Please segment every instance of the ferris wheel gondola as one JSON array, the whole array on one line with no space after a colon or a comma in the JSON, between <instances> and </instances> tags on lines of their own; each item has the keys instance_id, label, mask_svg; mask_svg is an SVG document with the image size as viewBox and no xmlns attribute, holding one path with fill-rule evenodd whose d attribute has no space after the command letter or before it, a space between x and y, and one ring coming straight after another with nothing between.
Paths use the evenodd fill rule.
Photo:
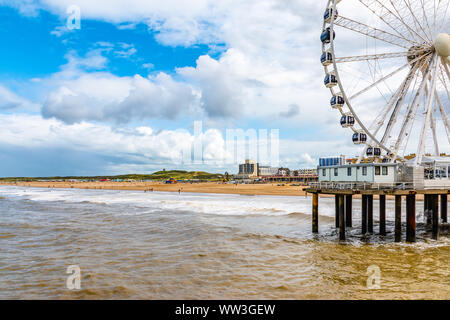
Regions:
<instances>
[{"instance_id":1,"label":"ferris wheel gondola","mask_svg":"<svg viewBox=\"0 0 450 320\"><path fill-rule=\"evenodd\" d=\"M343 97L339 92L332 97L330 101L331 107L336 109L344 107L345 101Z\"/></svg>"},{"instance_id":2,"label":"ferris wheel gondola","mask_svg":"<svg viewBox=\"0 0 450 320\"><path fill-rule=\"evenodd\" d=\"M366 156L369 157L380 157L382 153L380 148L375 147L368 147L366 152Z\"/></svg>"},{"instance_id":3,"label":"ferris wheel gondola","mask_svg":"<svg viewBox=\"0 0 450 320\"><path fill-rule=\"evenodd\" d=\"M341 117L340 123L343 128L346 128L351 127L355 125L355 120L353 116L352 115L348 115L346 114Z\"/></svg>"}]
</instances>

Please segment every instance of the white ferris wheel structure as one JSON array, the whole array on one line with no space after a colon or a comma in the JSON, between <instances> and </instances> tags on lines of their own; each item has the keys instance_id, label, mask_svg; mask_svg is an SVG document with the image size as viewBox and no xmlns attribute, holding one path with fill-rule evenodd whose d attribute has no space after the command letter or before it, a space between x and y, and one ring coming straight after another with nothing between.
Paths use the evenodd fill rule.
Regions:
<instances>
[{"instance_id":1,"label":"white ferris wheel structure","mask_svg":"<svg viewBox=\"0 0 450 320\"><path fill-rule=\"evenodd\" d=\"M404 161L407 154L415 153L414 165L421 165L424 155L439 156L450 151L450 93L450 22L448 16L450 0L328 0L321 34L322 48L321 62L325 71L325 86L331 90L331 107L341 113L341 126L353 131L352 139L355 144L364 146L358 161L368 159L373 162L389 162Z\"/></svg>"}]
</instances>

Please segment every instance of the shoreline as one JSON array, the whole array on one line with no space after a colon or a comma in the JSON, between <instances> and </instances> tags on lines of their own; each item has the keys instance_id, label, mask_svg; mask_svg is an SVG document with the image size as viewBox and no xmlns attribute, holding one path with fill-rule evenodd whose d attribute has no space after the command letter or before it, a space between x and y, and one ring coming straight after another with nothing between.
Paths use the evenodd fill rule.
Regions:
<instances>
[{"instance_id":1,"label":"shoreline","mask_svg":"<svg viewBox=\"0 0 450 320\"><path fill-rule=\"evenodd\" d=\"M160 182L16 182L14 183L0 182L0 186L12 186L21 187L42 188L100 190L127 190L131 191L182 192L195 193L218 194L258 195L271 196L285 196L310 197L311 194L306 195L305 186L293 186L286 184L283 186L276 184L240 184L236 185L211 182L203 183L191 183L167 184ZM320 194L320 198L329 198L335 196L331 195ZM423 195L417 195L417 201L423 201ZM354 195L354 199L360 199L361 195ZM387 199L394 200L394 196L387 196ZM379 199L376 195L374 199Z\"/></svg>"}]
</instances>

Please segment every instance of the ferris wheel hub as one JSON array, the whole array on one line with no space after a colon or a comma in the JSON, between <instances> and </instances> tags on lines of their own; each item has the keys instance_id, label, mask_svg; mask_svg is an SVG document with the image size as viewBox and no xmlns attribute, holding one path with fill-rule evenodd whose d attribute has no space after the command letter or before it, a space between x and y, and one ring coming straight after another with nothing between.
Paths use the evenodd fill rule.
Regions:
<instances>
[{"instance_id":1,"label":"ferris wheel hub","mask_svg":"<svg viewBox=\"0 0 450 320\"><path fill-rule=\"evenodd\" d=\"M442 57L446 57L450 56L450 35L446 33L441 33L436 36L434 43L434 46L436 50L436 52Z\"/></svg>"},{"instance_id":2,"label":"ferris wheel hub","mask_svg":"<svg viewBox=\"0 0 450 320\"><path fill-rule=\"evenodd\" d=\"M412 46L408 51L407 59L408 61L411 65L415 62L418 63L417 58L423 57L426 54L433 51L433 48L428 45L423 45L419 46Z\"/></svg>"}]
</instances>

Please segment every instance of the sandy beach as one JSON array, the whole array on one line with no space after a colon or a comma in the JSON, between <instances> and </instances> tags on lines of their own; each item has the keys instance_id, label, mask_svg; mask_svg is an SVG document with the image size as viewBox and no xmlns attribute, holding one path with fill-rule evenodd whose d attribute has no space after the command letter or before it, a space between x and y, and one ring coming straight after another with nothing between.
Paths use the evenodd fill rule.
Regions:
<instances>
[{"instance_id":1,"label":"sandy beach","mask_svg":"<svg viewBox=\"0 0 450 320\"><path fill-rule=\"evenodd\" d=\"M126 190L164 192L179 192L200 193L223 194L258 195L291 196L311 196L311 194L307 195L304 190L308 187L300 186L293 186L289 184L282 185L274 184L227 184L211 182L205 183L189 183L167 184L160 182L20 182L14 183L0 182L0 185L11 186L46 188L66 188L112 190ZM423 201L423 195L417 195L417 201ZM331 195L319 195L322 197L334 197ZM357 200L361 195L354 195ZM394 199L388 195L387 199Z\"/></svg>"},{"instance_id":2,"label":"sandy beach","mask_svg":"<svg viewBox=\"0 0 450 320\"><path fill-rule=\"evenodd\" d=\"M283 186L275 184L240 184L236 185L210 182L206 183L189 183L167 184L160 182L28 182L6 183L0 182L0 185L47 188L66 188L89 189L120 190L134 190L168 192L179 192L202 193L225 194L260 195L275 195L298 196L305 196L303 189L307 187L285 185Z\"/></svg>"}]
</instances>

